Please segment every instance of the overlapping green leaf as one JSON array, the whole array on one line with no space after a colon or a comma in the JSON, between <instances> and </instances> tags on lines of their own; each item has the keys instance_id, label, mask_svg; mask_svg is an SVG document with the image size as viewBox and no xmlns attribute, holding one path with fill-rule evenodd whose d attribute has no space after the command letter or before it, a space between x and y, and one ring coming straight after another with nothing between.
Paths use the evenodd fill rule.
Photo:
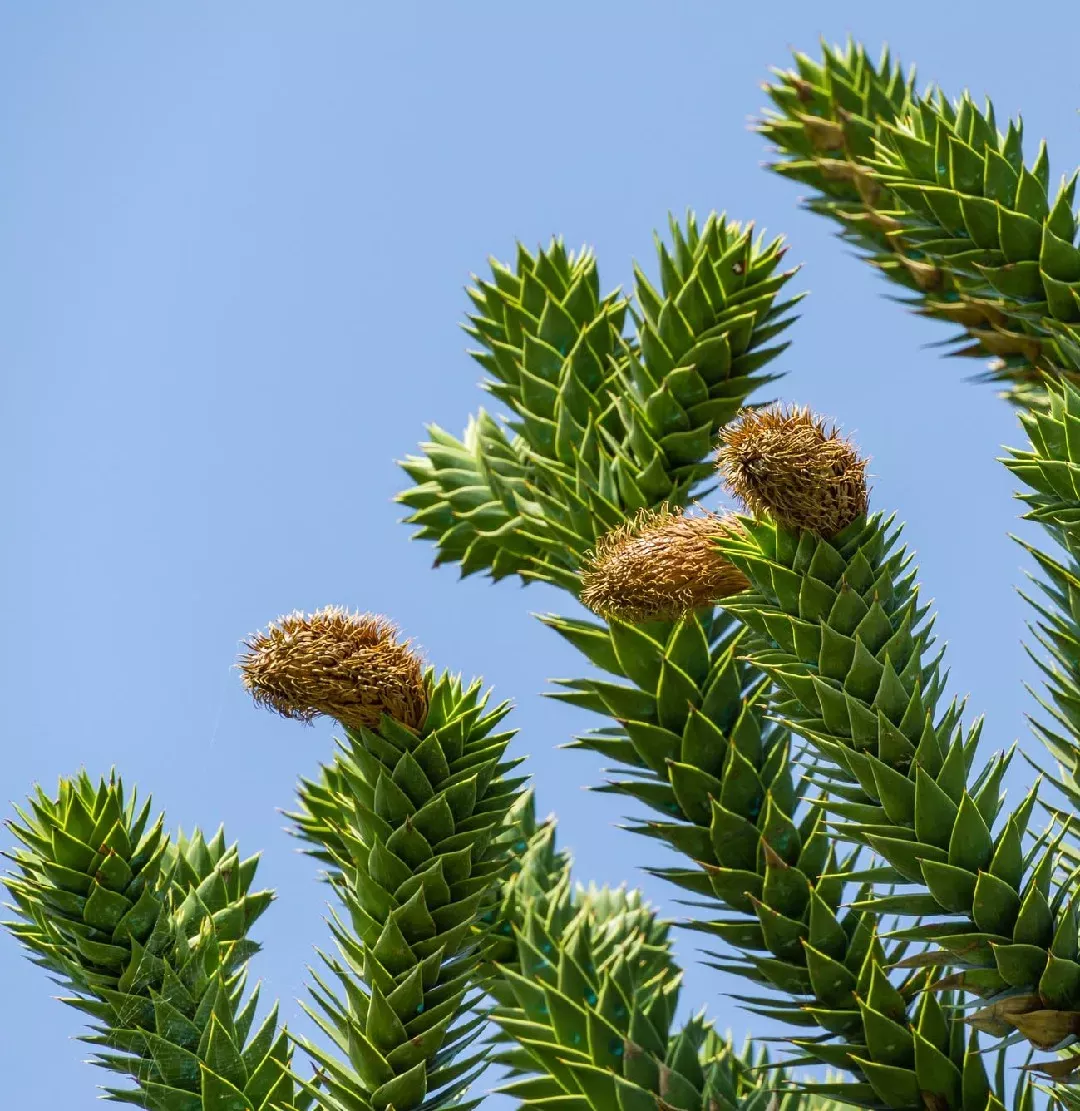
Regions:
<instances>
[{"instance_id":1,"label":"overlapping green leaf","mask_svg":"<svg viewBox=\"0 0 1080 1111\"><path fill-rule=\"evenodd\" d=\"M719 548L750 578L752 589L729 600L725 608L769 640L763 645L750 643L747 656L787 693L776 712L818 750L820 771L829 777L829 797L823 801L840 836L873 850L889 864L878 882L915 886L916 890L864 899L859 905L874 912L930 918L898 935L934 945L937 953L918 957L918 964L962 965L964 988L986 998L987 1004L971 1021L996 1035L1015 1028L1040 1048L1051 1048L1061 1039L1044 1036L1048 1016L1080 1011L1075 898L1054 884L1055 845L1025 839L1037 788L1012 813L1002 812L1001 782L1010 757L1001 754L975 762L980 723L965 730L958 702L939 708L944 681L907 553L898 546L899 530L877 515L857 520L832 541L786 531L765 520L747 520L743 537L718 539Z\"/></svg>"},{"instance_id":2,"label":"overlapping green leaf","mask_svg":"<svg viewBox=\"0 0 1080 1111\"><path fill-rule=\"evenodd\" d=\"M485 347L476 356L493 377L485 385L512 409L511 438L486 413L471 422L462 443L434 426L420 456L410 456L401 464L417 485L397 498L415 511L407 520L439 546L438 562L460 562L464 574L485 569L496 579L511 573L575 590L574 572L597 537L642 507L685 504L711 471L704 458L718 429L734 415L751 391L774 377L758 372L787 345L771 343L789 326L796 298L780 299L792 271L780 271L783 245L754 238L752 230L713 215L701 226L691 214L684 225L671 221L672 246L658 243L660 290L636 271L636 335L622 335L627 301L601 295L592 256L571 257L557 244L535 258L521 250L516 272L494 263L492 279L471 292L479 311L469 330Z\"/></svg>"},{"instance_id":3,"label":"overlapping green leaf","mask_svg":"<svg viewBox=\"0 0 1080 1111\"><path fill-rule=\"evenodd\" d=\"M1045 143L1031 166L1024 163L1021 122L1010 122L1004 134L998 130L991 103L982 110L967 96L952 102L936 89L916 94L913 74L906 79L886 49L876 66L858 44L843 49L824 46L821 62L797 52L793 71L779 72L767 91L776 108L759 126L782 156L771 168L814 188L808 207L840 223L843 236L890 279L914 294L906 302L920 313L961 326L951 353L996 360L983 377L1002 385L1004 395L1023 407L1046 403L1039 370L1074 381L1080 370L1080 263L1073 206L1076 174L1051 194L1049 163Z\"/></svg>"},{"instance_id":4,"label":"overlapping green leaf","mask_svg":"<svg viewBox=\"0 0 1080 1111\"><path fill-rule=\"evenodd\" d=\"M1011 450L1005 464L1027 489L1020 496L1029 508L1025 518L1041 523L1059 552L1054 556L1032 544L1020 542L1034 559L1041 576L1034 580L1042 593L1037 596L1023 594L1038 616L1029 627L1045 655L1032 655L1045 679L1049 701L1035 695L1047 717L1030 719L1034 730L1058 765L1058 775L1048 777L1064 798L1065 808L1051 806L1054 815L1071 833L1060 845L1070 882L1075 883L1075 870L1080 861L1075 814L1080 806L1080 394L1068 384L1049 385L1047 411L1024 414L1020 419L1030 439L1028 448Z\"/></svg>"},{"instance_id":5,"label":"overlapping green leaf","mask_svg":"<svg viewBox=\"0 0 1080 1111\"><path fill-rule=\"evenodd\" d=\"M55 799L39 788L9 827L24 847L10 856L15 868L5 881L19 919L6 925L37 962L58 977L74 995L65 1000L94 1019L94 1033L84 1039L96 1047L95 1063L136 1082L134 1088L107 1088L108 1098L155 1111L225 1111L240 1107L253 1111L287 1111L311 1106L291 1073L291 1047L274 1011L257 1020L259 992L245 993L246 964L258 948L247 932L272 899L270 891L251 891L258 858L241 860L235 846L227 847L221 831L208 843L199 832L170 843L160 816L152 822L149 800L139 808L115 775L95 786L85 772L61 782Z\"/></svg>"},{"instance_id":6,"label":"overlapping green leaf","mask_svg":"<svg viewBox=\"0 0 1080 1111\"><path fill-rule=\"evenodd\" d=\"M791 1041L802 1064L821 1063L853 1074L815 1091L845 1103L902 1108L933 1083L913 1053L919 1038L931 1041L960 1075L967 1074L992 1105L975 1040L948 1006L918 998L928 980L918 969L895 985L887 972L905 948L885 949L878 937L878 918L893 908L876 905L864 880L890 881L899 877L881 866L857 873L856 853L836 854L836 837L827 826L821 784L792 757L792 734L771 720L762 672L744 658L762 647L758 636L721 611L700 610L675 623L599 624L549 616L544 619L600 667L635 682L633 687L597 679L558 681L567 689L553 696L616 718L620 727L594 730L573 742L619 762L621 775L604 789L636 799L662 816L629 828L664 841L690 859L691 866L654 870L694 895L695 917L685 924L727 944L715 966L759 985L759 994L736 996L750 1012L776 1019L800 1032ZM886 1019L907 1048L902 1053L888 1048L874 1034ZM845 786L829 779L826 786L839 790L838 807L845 806ZM964 1107L950 1091L942 1106ZM816 804L799 812L798 799L815 798Z\"/></svg>"},{"instance_id":7,"label":"overlapping green leaf","mask_svg":"<svg viewBox=\"0 0 1080 1111\"><path fill-rule=\"evenodd\" d=\"M510 708L506 702L487 712L479 681L463 689L460 679L445 674L436 680L430 668L424 678L430 704L423 726L416 734L384 716L377 730L349 728L333 762L324 767L319 781L302 780L294 826L312 854L329 865L331 882L344 908L330 923L338 954L319 953L323 968L312 971L310 1015L341 1053L339 1058L308 1039L300 1042L323 1072L322 1089L312 1094L326 1111L408 1111L477 1106L461 1097L483 1066L484 1054L471 1048L481 1031L484 1016L473 1009L484 978L485 916L491 911L508 866L506 819L524 782L511 774L521 761L504 755L513 731L494 732Z\"/></svg>"},{"instance_id":8,"label":"overlapping green leaf","mask_svg":"<svg viewBox=\"0 0 1080 1111\"><path fill-rule=\"evenodd\" d=\"M501 975L491 986L499 1005L493 1013L499 1026L494 1061L509 1069L500 1091L518 1099L523 1108L561 1107L592 1111L664 1106L696 1111L765 1111L766 1107L824 1109L828 1097L791 1088L784 1072L769 1069L766 1054L737 1053L698 1015L678 1031L671 1028L681 975L671 958L668 929L635 891L574 887L568 858L554 849L554 822L536 826L530 812L518 831L532 830L517 875L507 884L498 930L506 939L500 951Z\"/></svg>"}]
</instances>

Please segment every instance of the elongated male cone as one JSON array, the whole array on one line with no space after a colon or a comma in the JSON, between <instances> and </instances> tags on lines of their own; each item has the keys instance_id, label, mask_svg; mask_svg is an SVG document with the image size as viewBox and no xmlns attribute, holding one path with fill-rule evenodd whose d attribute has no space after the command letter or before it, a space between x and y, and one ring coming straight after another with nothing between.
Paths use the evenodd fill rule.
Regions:
<instances>
[{"instance_id":1,"label":"elongated male cone","mask_svg":"<svg viewBox=\"0 0 1080 1111\"><path fill-rule=\"evenodd\" d=\"M755 515L766 514L782 527L791 531L807 530L826 539L834 536L867 511L868 495L865 473L867 462L851 443L807 408L770 408L746 410L721 432L721 445L717 454L717 466L729 490Z\"/></svg>"},{"instance_id":2,"label":"elongated male cone","mask_svg":"<svg viewBox=\"0 0 1080 1111\"><path fill-rule=\"evenodd\" d=\"M640 511L634 519L599 538L594 551L586 556L582 577L581 602L598 615L627 621L672 620L689 611L745 590L749 581L716 549L715 537L738 526L730 516L713 514L693 516L664 508Z\"/></svg>"},{"instance_id":3,"label":"elongated male cone","mask_svg":"<svg viewBox=\"0 0 1080 1111\"><path fill-rule=\"evenodd\" d=\"M385 616L351 613L341 607L327 607L308 616L297 612L281 618L266 631L249 638L239 665L245 685L257 702L284 716L309 722L318 715L327 715L350 727L375 729L384 713L413 731L422 725L428 706L421 661L406 642L397 642L397 629Z\"/></svg>"}]
</instances>

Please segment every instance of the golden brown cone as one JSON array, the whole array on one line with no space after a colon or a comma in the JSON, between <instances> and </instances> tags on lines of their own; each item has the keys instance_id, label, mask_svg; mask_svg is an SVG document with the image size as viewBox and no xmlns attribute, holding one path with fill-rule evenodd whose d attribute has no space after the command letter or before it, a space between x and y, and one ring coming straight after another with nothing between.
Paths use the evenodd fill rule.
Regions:
<instances>
[{"instance_id":1,"label":"golden brown cone","mask_svg":"<svg viewBox=\"0 0 1080 1111\"><path fill-rule=\"evenodd\" d=\"M720 554L713 542L718 535L739 527L735 518L729 515L685 516L682 510L660 509L640 512L634 519L601 537L592 553L587 554L582 575L581 602L603 618L616 617L624 621L673 620L687 612L745 590L749 584L744 575Z\"/></svg>"},{"instance_id":2,"label":"golden brown cone","mask_svg":"<svg viewBox=\"0 0 1080 1111\"><path fill-rule=\"evenodd\" d=\"M386 617L370 614L353 614L340 607L327 607L308 616L298 612L282 617L265 632L251 636L239 664L244 684L257 702L286 717L308 722L324 714L349 727L375 729L383 712L414 732L421 726L428 710L422 663L406 643L396 641L396 627Z\"/></svg>"},{"instance_id":3,"label":"golden brown cone","mask_svg":"<svg viewBox=\"0 0 1080 1111\"><path fill-rule=\"evenodd\" d=\"M867 511L868 495L865 473L867 462L836 429L827 429L824 421L805 408L793 407L786 411L778 407L745 410L722 431L716 462L728 488L755 516L766 514L782 527L794 531L804 529L830 539Z\"/></svg>"}]
</instances>

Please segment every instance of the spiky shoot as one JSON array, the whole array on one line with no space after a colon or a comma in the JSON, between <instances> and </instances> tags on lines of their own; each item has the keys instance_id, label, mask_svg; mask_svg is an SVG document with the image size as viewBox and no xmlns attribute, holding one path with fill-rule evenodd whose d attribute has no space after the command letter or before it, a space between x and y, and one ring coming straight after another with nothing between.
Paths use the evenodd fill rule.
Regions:
<instances>
[{"instance_id":1,"label":"spiky shoot","mask_svg":"<svg viewBox=\"0 0 1080 1111\"><path fill-rule=\"evenodd\" d=\"M469 1106L460 1099L483 1065L483 1055L467 1052L484 1022L474 1009L490 969L483 959L490 922L485 918L511 865L505 816L517 801L524 779L511 775L521 758L503 758L514 731L493 731L510 709L507 702L486 713L479 680L464 689L460 677L424 668L387 618L330 609L282 619L250 642L240 668L254 698L288 717L309 720L319 714L333 717L346 729L333 761L322 765L318 779L301 779L297 812L288 815L311 856L330 866L326 876L340 902L330 924L339 954L319 954L325 970L312 972L310 1016L347 1058L302 1037L296 1040L320 1070L322 1088L314 1096L323 1111L432 1111Z\"/></svg>"},{"instance_id":2,"label":"spiky shoot","mask_svg":"<svg viewBox=\"0 0 1080 1111\"><path fill-rule=\"evenodd\" d=\"M865 473L867 461L850 442L805 407L747 409L721 432L721 444L716 457L717 467L729 490L756 516L767 515L779 526L792 531L806 530L826 539L835 536L868 510L868 492Z\"/></svg>"},{"instance_id":3,"label":"spiky shoot","mask_svg":"<svg viewBox=\"0 0 1080 1111\"><path fill-rule=\"evenodd\" d=\"M749 586L746 577L717 550L715 538L740 527L732 516L712 513L701 516L687 516L680 510L661 509L640 512L634 519L601 537L587 558L582 577L581 603L604 618L616 617L627 622L676 619L684 613L741 592Z\"/></svg>"},{"instance_id":4,"label":"spiky shoot","mask_svg":"<svg viewBox=\"0 0 1080 1111\"><path fill-rule=\"evenodd\" d=\"M95 1019L95 1026L83 1040L97 1047L93 1061L136 1086L105 1089L105 1099L146 1109L185 1108L200 1111L230 1107L267 1111L308 1106L294 1085L289 1037L278 1024L276 1007L260 1025L253 1025L260 991L245 991L248 960L259 948L248 932L273 899L272 892L251 890L259 858L241 859L235 845L227 847L222 830L208 842L199 831L171 840L164 830L164 815L153 818L149 800L139 805L115 773L95 784L85 772L61 780L55 798L39 786L7 827L22 845L8 856L14 866L4 879L16 918L4 924L35 960L71 993L63 1000Z\"/></svg>"},{"instance_id":5,"label":"spiky shoot","mask_svg":"<svg viewBox=\"0 0 1080 1111\"><path fill-rule=\"evenodd\" d=\"M407 642L397 641L397 629L388 618L371 614L354 614L341 607L327 607L310 615L297 612L283 617L246 642L247 650L239 664L244 683L256 702L285 717L308 722L323 714L349 727L375 729L384 713L413 732L423 724L428 702L422 674L422 662Z\"/></svg>"}]
</instances>

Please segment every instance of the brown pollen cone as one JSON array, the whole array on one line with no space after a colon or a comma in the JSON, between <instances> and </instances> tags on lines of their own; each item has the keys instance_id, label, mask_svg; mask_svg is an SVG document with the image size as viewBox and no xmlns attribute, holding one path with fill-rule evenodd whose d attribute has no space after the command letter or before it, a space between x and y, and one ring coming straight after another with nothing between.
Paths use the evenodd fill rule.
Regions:
<instances>
[{"instance_id":1,"label":"brown pollen cone","mask_svg":"<svg viewBox=\"0 0 1080 1111\"><path fill-rule=\"evenodd\" d=\"M747 588L749 584L744 575L720 554L713 542L718 535L739 527L733 516L712 514L692 517L664 508L639 512L636 518L599 538L594 551L587 556L582 574L581 602L598 615L630 622L649 620L673 620L689 611L713 603Z\"/></svg>"},{"instance_id":2,"label":"brown pollen cone","mask_svg":"<svg viewBox=\"0 0 1080 1111\"><path fill-rule=\"evenodd\" d=\"M804 529L829 539L867 511L866 459L860 456L854 445L806 408L747 409L721 432L721 444L716 457L717 466L729 490L756 516L766 514L783 528L793 531Z\"/></svg>"},{"instance_id":3,"label":"brown pollen cone","mask_svg":"<svg viewBox=\"0 0 1080 1111\"><path fill-rule=\"evenodd\" d=\"M328 607L309 615L298 612L282 617L264 633L255 634L246 643L247 650L238 663L244 683L256 702L286 717L308 722L323 714L349 727L375 729L383 712L414 732L421 726L427 711L427 696L423 680L422 663L406 642L398 643L396 627L385 617L369 614L353 614L340 607Z\"/></svg>"}]
</instances>

